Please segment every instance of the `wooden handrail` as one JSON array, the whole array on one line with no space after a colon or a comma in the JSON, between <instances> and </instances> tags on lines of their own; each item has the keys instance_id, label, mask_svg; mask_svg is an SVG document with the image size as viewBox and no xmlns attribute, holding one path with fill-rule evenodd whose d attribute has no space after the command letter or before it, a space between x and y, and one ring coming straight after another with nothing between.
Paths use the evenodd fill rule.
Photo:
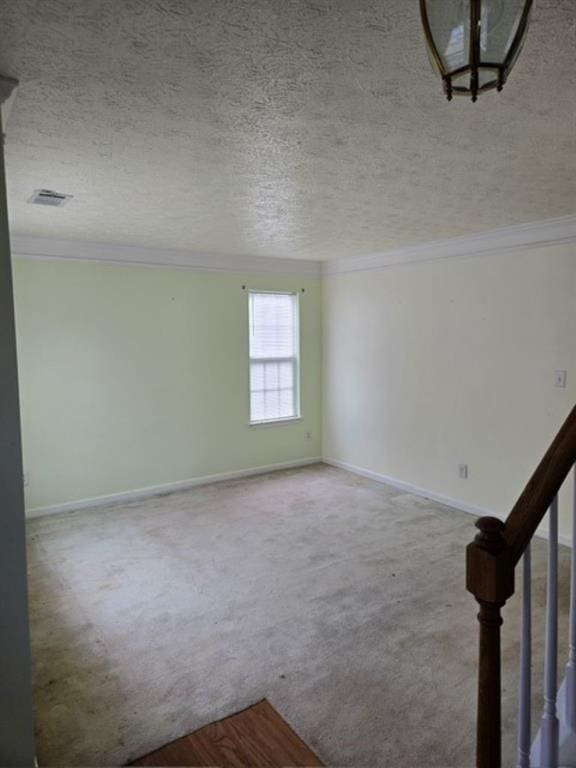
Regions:
<instances>
[{"instance_id":1,"label":"wooden handrail","mask_svg":"<svg viewBox=\"0 0 576 768\"><path fill-rule=\"evenodd\" d=\"M506 520L505 539L512 550L515 564L520 559L555 497L558 493L572 467L576 462L576 405L564 423Z\"/></svg>"},{"instance_id":2,"label":"wooden handrail","mask_svg":"<svg viewBox=\"0 0 576 768\"><path fill-rule=\"evenodd\" d=\"M476 524L480 531L467 549L467 589L474 595L480 606L478 617L480 628L477 734L477 768L501 768L501 695L500 676L501 672L500 645L501 609L514 592L515 568L565 480L572 467L576 464L576 405L564 423L505 522L489 517L479 519Z\"/></svg>"}]
</instances>

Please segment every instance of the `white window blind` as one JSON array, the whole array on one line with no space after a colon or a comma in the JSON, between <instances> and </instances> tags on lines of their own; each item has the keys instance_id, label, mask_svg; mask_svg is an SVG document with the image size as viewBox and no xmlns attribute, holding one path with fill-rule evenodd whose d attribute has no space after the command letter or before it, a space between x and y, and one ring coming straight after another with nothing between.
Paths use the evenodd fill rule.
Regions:
<instances>
[{"instance_id":1,"label":"white window blind","mask_svg":"<svg viewBox=\"0 0 576 768\"><path fill-rule=\"evenodd\" d=\"M260 292L249 292L250 336L250 422L271 421L298 417L299 413L299 343L298 294Z\"/></svg>"}]
</instances>

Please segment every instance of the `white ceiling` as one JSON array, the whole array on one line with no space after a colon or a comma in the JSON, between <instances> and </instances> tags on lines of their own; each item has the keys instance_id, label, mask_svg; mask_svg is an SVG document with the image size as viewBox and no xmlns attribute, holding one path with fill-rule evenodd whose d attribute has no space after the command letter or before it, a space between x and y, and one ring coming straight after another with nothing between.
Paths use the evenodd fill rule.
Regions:
<instances>
[{"instance_id":1,"label":"white ceiling","mask_svg":"<svg viewBox=\"0 0 576 768\"><path fill-rule=\"evenodd\" d=\"M356 257L407 245L571 214L576 210L576 1L538 0L526 47L502 94L488 93L476 105L460 98L448 104L428 63L422 37L417 0L16 0L0 0L0 73L20 78L21 83L10 119L7 141L9 204L14 233L221 254L317 259ZM39 186L75 195L62 210L29 206L26 199Z\"/></svg>"}]
</instances>

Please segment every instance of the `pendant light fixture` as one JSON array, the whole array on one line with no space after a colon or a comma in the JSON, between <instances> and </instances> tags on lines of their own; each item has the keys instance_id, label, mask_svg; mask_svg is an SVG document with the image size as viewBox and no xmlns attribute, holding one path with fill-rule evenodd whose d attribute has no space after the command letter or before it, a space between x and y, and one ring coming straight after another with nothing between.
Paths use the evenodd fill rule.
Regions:
<instances>
[{"instance_id":1,"label":"pendant light fixture","mask_svg":"<svg viewBox=\"0 0 576 768\"><path fill-rule=\"evenodd\" d=\"M450 101L454 94L469 95L475 103L479 94L492 89L502 90L505 82L520 53L526 36L533 0L420 0L421 14L430 57L434 68L441 76L446 96Z\"/></svg>"}]
</instances>

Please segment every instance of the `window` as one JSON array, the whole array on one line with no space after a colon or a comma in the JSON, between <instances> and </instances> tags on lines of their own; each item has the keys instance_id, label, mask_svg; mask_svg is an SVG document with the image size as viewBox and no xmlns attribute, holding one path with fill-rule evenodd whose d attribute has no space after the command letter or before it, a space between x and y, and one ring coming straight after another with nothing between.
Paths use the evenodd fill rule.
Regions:
<instances>
[{"instance_id":1,"label":"window","mask_svg":"<svg viewBox=\"0 0 576 768\"><path fill-rule=\"evenodd\" d=\"M299 414L299 311L298 294L289 293L251 292L249 294L249 307L250 325L249 329L250 379L250 423L257 423L297 418Z\"/></svg>"}]
</instances>

